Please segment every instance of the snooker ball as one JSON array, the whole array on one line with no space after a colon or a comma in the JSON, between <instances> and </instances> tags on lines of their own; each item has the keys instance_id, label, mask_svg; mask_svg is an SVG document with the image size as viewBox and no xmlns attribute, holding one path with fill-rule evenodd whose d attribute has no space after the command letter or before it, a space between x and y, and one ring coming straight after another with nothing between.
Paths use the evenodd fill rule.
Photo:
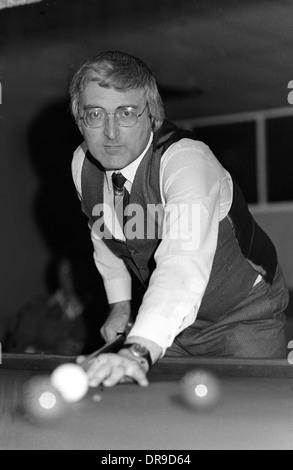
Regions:
<instances>
[{"instance_id":1,"label":"snooker ball","mask_svg":"<svg viewBox=\"0 0 293 470\"><path fill-rule=\"evenodd\" d=\"M183 378L180 383L180 395L185 405L192 409L204 411L213 409L219 402L221 395L221 387L218 379L212 374L203 370L197 370L199 371L188 372Z\"/></svg>"},{"instance_id":2,"label":"snooker ball","mask_svg":"<svg viewBox=\"0 0 293 470\"><path fill-rule=\"evenodd\" d=\"M51 383L60 393L64 400L70 403L78 402L80 400L87 394L89 387L89 380L87 375L84 369L80 366L76 364L72 364L64 364L56 368L53 372L51 376Z\"/></svg>"},{"instance_id":3,"label":"snooker ball","mask_svg":"<svg viewBox=\"0 0 293 470\"><path fill-rule=\"evenodd\" d=\"M21 412L22 416L33 422L44 422L49 423L54 422L63 418L69 410L68 405L63 399L60 393L52 385L49 377L35 376L32 379L25 383L22 389L22 396L20 397L19 410Z\"/></svg>"}]
</instances>

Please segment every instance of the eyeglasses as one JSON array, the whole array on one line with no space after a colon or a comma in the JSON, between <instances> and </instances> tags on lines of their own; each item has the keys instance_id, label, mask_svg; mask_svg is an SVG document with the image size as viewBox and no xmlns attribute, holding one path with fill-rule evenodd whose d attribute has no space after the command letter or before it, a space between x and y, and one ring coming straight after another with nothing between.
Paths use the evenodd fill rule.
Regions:
<instances>
[{"instance_id":1,"label":"eyeglasses","mask_svg":"<svg viewBox=\"0 0 293 470\"><path fill-rule=\"evenodd\" d=\"M139 115L134 108L130 107L121 107L117 109L114 113L110 113L106 112L104 108L93 108L84 112L84 115L79 119L84 121L85 127L92 128L99 128L103 126L108 118L108 115L113 115L118 124L122 127L134 127L137 123L139 118L144 112L147 107L147 103L142 112Z\"/></svg>"}]
</instances>

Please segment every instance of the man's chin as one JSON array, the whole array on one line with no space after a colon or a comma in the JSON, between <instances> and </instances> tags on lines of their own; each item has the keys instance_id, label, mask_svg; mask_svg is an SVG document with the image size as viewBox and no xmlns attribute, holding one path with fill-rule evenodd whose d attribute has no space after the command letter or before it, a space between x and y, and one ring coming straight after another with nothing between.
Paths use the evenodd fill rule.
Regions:
<instances>
[{"instance_id":1,"label":"man's chin","mask_svg":"<svg viewBox=\"0 0 293 470\"><path fill-rule=\"evenodd\" d=\"M102 149L98 154L91 152L92 155L95 160L107 171L121 170L130 164L132 160L131 155L125 154L125 150L118 151L114 152L108 152Z\"/></svg>"},{"instance_id":2,"label":"man's chin","mask_svg":"<svg viewBox=\"0 0 293 470\"><path fill-rule=\"evenodd\" d=\"M110 157L101 160L100 158L99 161L99 162L103 167L106 171L112 171L121 170L126 167L129 163L126 161L121 159L121 156L117 156L116 158L114 157L108 158Z\"/></svg>"}]
</instances>

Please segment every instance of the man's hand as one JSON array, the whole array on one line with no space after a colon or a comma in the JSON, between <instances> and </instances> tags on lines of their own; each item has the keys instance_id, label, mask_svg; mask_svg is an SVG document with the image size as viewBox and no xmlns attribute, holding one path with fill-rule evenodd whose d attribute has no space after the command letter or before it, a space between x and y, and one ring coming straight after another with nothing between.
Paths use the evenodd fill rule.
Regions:
<instances>
[{"instance_id":1,"label":"man's hand","mask_svg":"<svg viewBox=\"0 0 293 470\"><path fill-rule=\"evenodd\" d=\"M137 382L140 386L147 386L149 383L146 376L148 369L147 364L138 359L132 357L125 352L121 352L121 354L114 354L110 353L106 354L102 354L95 359L93 359L88 368L87 372L89 379L89 385L92 387L96 387L102 384L107 387L111 387L119 383L133 381Z\"/></svg>"},{"instance_id":2,"label":"man's hand","mask_svg":"<svg viewBox=\"0 0 293 470\"><path fill-rule=\"evenodd\" d=\"M110 305L110 313L105 323L101 329L100 332L105 341L108 342L114 340L117 336L117 334L125 332L129 329L129 325L131 317L131 306L130 301L123 301Z\"/></svg>"}]
</instances>

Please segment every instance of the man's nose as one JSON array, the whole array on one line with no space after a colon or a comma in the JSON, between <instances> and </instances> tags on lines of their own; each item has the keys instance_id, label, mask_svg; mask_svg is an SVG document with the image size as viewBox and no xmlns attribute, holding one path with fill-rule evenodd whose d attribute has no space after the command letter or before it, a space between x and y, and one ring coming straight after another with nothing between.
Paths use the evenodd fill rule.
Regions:
<instances>
[{"instance_id":1,"label":"man's nose","mask_svg":"<svg viewBox=\"0 0 293 470\"><path fill-rule=\"evenodd\" d=\"M104 133L109 139L113 140L117 138L119 136L120 132L120 127L114 115L108 115L104 125Z\"/></svg>"}]
</instances>

